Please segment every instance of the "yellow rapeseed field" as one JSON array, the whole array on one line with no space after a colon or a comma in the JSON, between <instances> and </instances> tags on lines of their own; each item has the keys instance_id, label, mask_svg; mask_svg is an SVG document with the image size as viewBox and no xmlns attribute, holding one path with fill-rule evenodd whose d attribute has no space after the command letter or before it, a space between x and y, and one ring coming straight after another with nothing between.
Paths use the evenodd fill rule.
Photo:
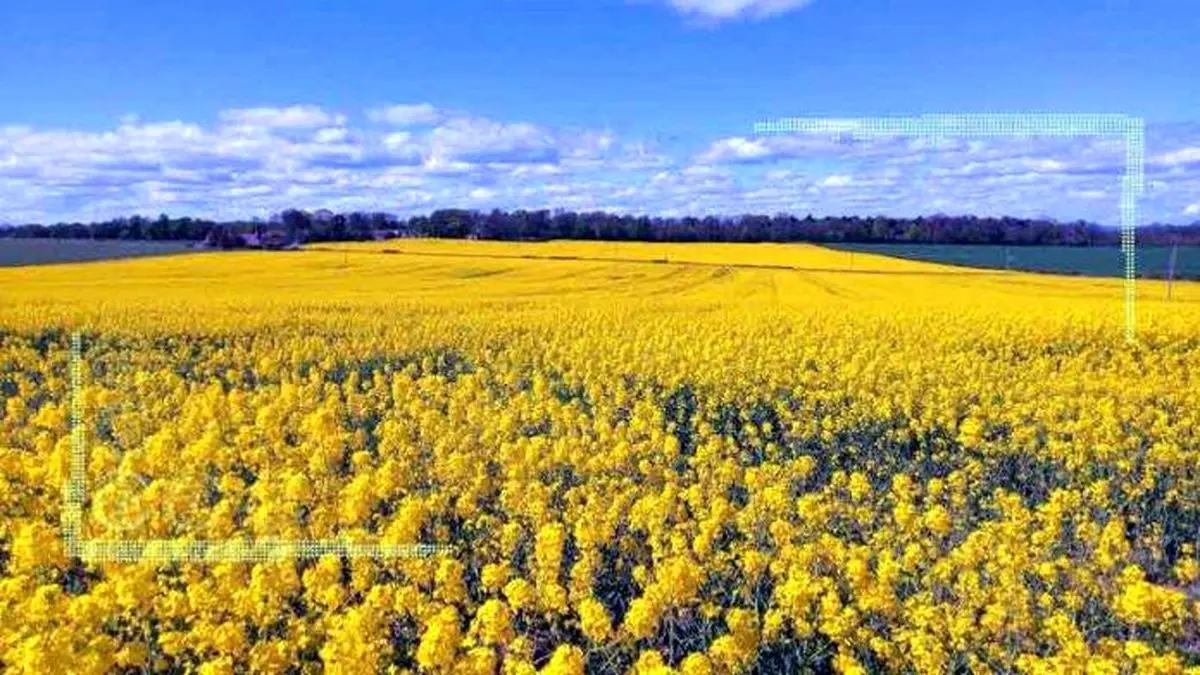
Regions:
<instances>
[{"instance_id":1,"label":"yellow rapeseed field","mask_svg":"<svg viewBox=\"0 0 1200 675\"><path fill-rule=\"evenodd\" d=\"M1168 304L1161 283L1140 283L1138 344L1125 344L1120 282L963 269L792 245L528 243L400 240L293 252L237 252L0 270L0 670L17 673L196 672L732 673L755 672L1200 673L1200 284L1178 284ZM327 540L448 546L433 556L381 560L336 558L249 563L86 562L66 557L61 523L71 447L68 347L72 331L82 332L86 486L81 535L92 540Z\"/></svg>"}]
</instances>

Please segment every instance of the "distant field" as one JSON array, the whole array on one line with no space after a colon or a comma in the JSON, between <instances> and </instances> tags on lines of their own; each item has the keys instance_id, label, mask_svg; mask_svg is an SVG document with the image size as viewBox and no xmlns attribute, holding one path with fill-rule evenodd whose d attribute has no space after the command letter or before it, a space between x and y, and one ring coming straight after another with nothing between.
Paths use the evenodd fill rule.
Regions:
<instances>
[{"instance_id":1,"label":"distant field","mask_svg":"<svg viewBox=\"0 0 1200 675\"><path fill-rule=\"evenodd\" d=\"M1074 247L1056 246L1010 247L986 245L878 244L830 244L829 248L947 264L977 267L1105 277L1123 277L1123 265L1120 249L1116 247ZM1139 247L1137 255L1138 276L1165 277L1170 251L1169 247ZM1179 247L1176 264L1176 278L1200 279L1200 247Z\"/></svg>"},{"instance_id":2,"label":"distant field","mask_svg":"<svg viewBox=\"0 0 1200 675\"><path fill-rule=\"evenodd\" d=\"M77 262L171 254L191 250L188 242L154 242L105 240L99 241L71 239L38 239L0 238L0 267Z\"/></svg>"},{"instance_id":3,"label":"distant field","mask_svg":"<svg viewBox=\"0 0 1200 675\"><path fill-rule=\"evenodd\" d=\"M675 243L556 240L539 242L474 241L467 243L451 239L397 239L392 241L324 243L307 246L307 250L331 250L439 257L487 259L513 259L572 260L619 263L663 263L705 266L780 269L846 271L846 260L843 254L814 245L798 243ZM983 274L975 271L878 255L868 262L859 260L858 271L919 273L924 274Z\"/></svg>"}]
</instances>

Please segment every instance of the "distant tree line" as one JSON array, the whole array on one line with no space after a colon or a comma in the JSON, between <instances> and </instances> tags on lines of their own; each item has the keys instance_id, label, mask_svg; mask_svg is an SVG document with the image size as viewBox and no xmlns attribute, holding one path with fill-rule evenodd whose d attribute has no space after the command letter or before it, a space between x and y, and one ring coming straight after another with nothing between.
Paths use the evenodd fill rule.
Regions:
<instances>
[{"instance_id":1,"label":"distant tree line","mask_svg":"<svg viewBox=\"0 0 1200 675\"><path fill-rule=\"evenodd\" d=\"M934 215L911 218L846 216L800 217L791 214L691 217L665 217L557 210L484 211L460 209L443 209L405 219L383 212L334 213L325 209L315 210L287 209L266 220L259 219L216 222L207 219L133 216L92 223L32 224L0 227L0 237L75 238L164 241L203 241L232 248L245 234L281 233L299 242L345 241L408 236L510 240L576 239L589 240L686 242L814 242L1106 246L1120 244L1119 229L1079 220L1065 223L1050 219ZM1138 242L1147 245L1200 245L1200 221L1189 225L1152 224L1138 228Z\"/></svg>"}]
</instances>

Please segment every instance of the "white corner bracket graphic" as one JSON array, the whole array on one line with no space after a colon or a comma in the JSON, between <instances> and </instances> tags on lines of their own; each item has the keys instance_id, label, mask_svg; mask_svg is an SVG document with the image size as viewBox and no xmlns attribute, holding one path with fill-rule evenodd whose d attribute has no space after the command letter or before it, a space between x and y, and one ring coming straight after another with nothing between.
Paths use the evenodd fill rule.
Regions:
<instances>
[{"instance_id":1,"label":"white corner bracket graphic","mask_svg":"<svg viewBox=\"0 0 1200 675\"><path fill-rule=\"evenodd\" d=\"M1124 329L1126 341L1132 344L1136 336L1136 230L1138 219L1138 199L1144 188L1144 169L1145 137L1143 119L1117 114L931 114L914 117L808 118L784 118L754 124L755 134L844 134L863 137L884 136L919 136L937 139L949 136L985 137L990 136L1096 136L1119 137L1125 141L1126 164L1122 183L1120 206L1121 246L1124 264Z\"/></svg>"}]
</instances>

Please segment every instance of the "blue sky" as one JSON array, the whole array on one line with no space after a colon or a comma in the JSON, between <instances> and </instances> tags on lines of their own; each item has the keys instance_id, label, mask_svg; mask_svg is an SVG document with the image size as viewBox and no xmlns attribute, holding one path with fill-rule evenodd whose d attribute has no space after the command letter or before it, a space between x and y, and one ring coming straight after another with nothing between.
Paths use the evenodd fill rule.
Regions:
<instances>
[{"instance_id":1,"label":"blue sky","mask_svg":"<svg viewBox=\"0 0 1200 675\"><path fill-rule=\"evenodd\" d=\"M263 215L286 206L380 209L410 214L444 206L601 208L656 213L776 211L993 212L1113 221L1116 213L1121 150L1104 141L962 143L934 152L916 143L887 143L852 151L753 136L754 122L784 116L876 116L933 113L1050 112L1122 113L1144 117L1148 126L1146 220L1200 221L1200 39L1200 7L1188 2L1013 1L964 3L867 0L466 0L362 2L165 2L8 0L0 12L0 222L100 218L120 214Z\"/></svg>"}]
</instances>

